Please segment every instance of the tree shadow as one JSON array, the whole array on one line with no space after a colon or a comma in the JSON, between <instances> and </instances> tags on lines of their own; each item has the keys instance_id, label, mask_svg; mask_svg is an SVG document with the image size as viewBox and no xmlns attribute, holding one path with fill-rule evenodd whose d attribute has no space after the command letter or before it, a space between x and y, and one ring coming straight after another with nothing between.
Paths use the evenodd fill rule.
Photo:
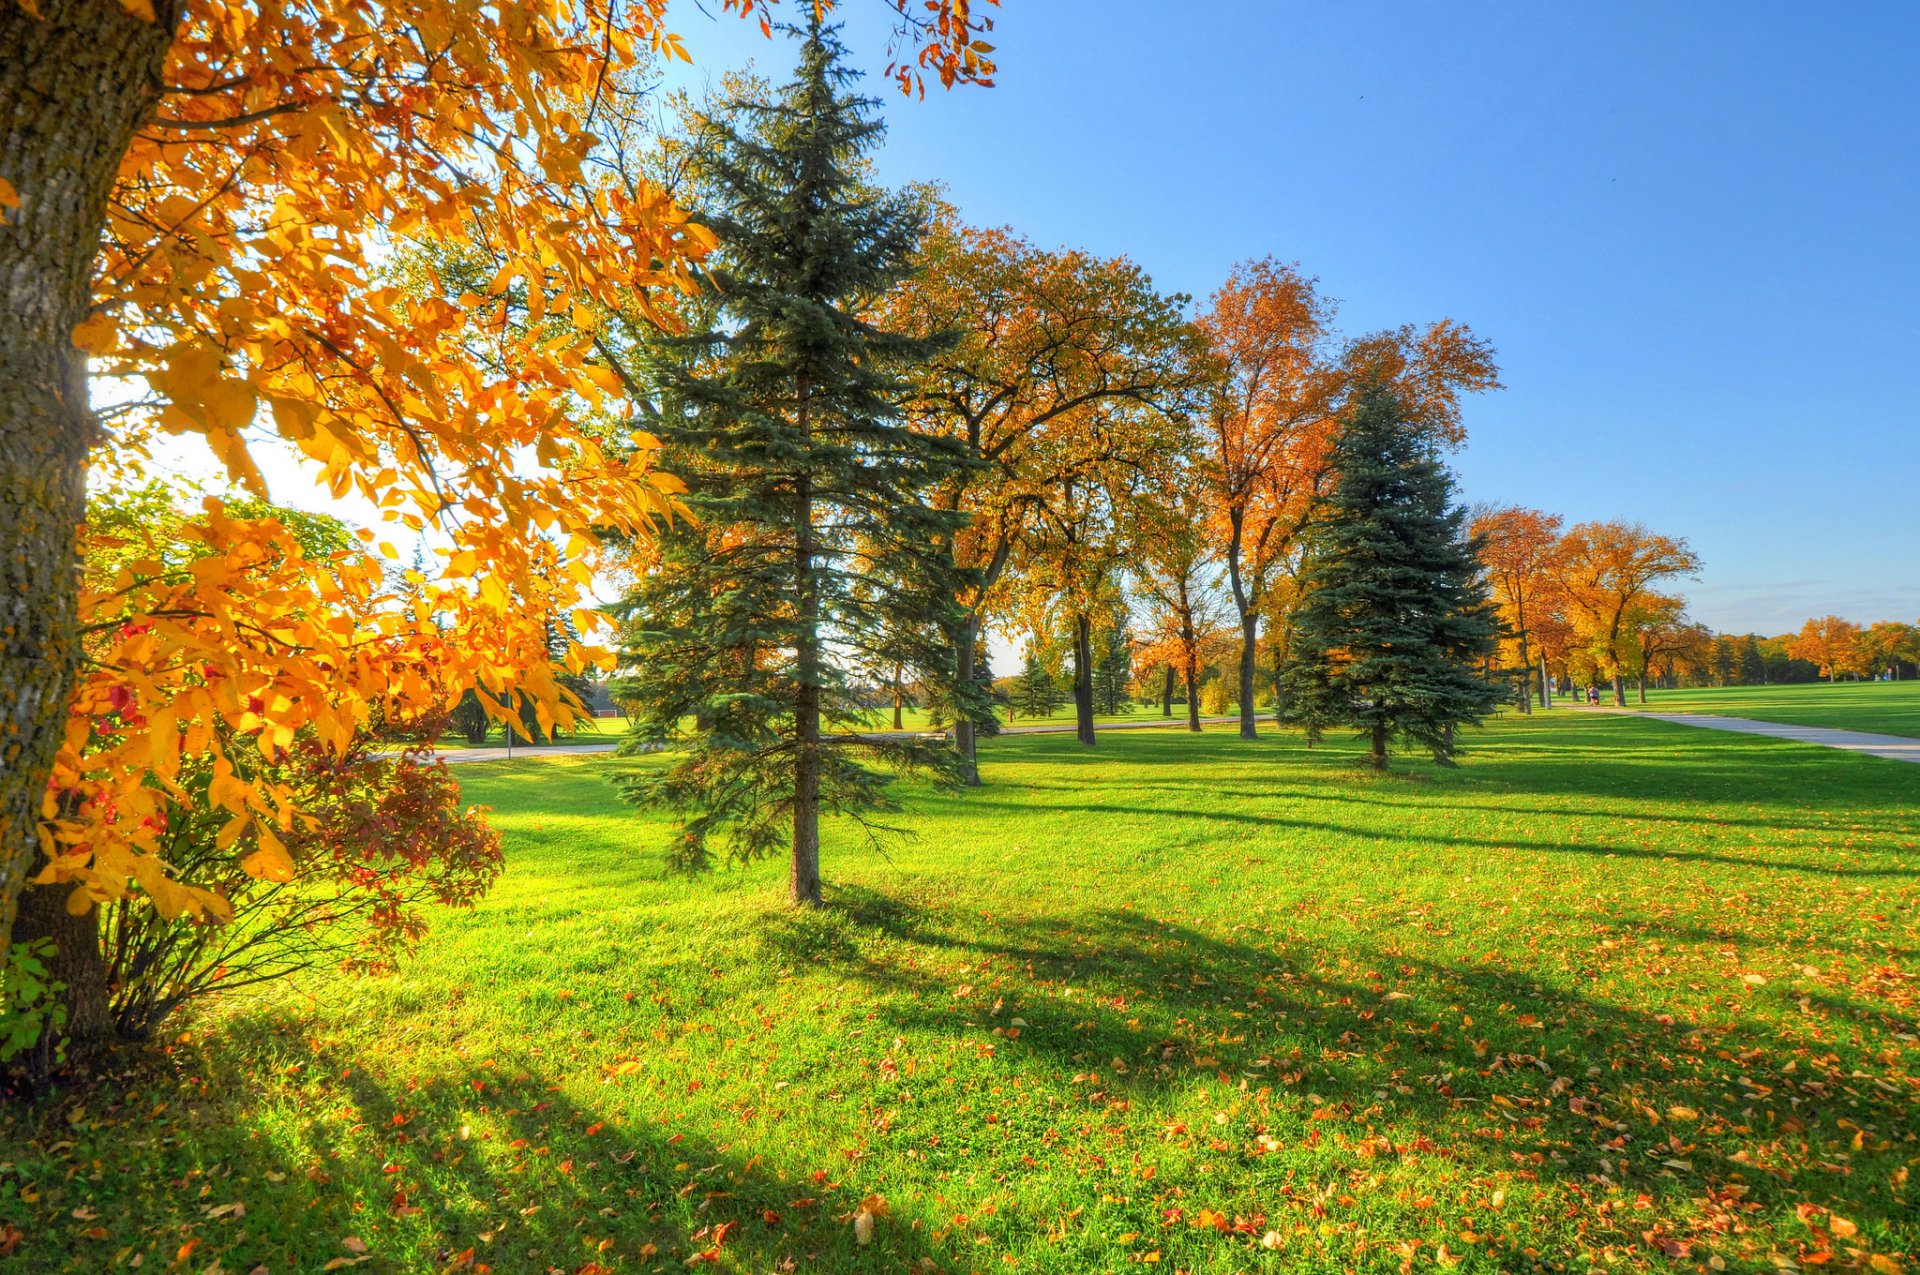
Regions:
<instances>
[{"instance_id":1,"label":"tree shadow","mask_svg":"<svg viewBox=\"0 0 1920 1275\"><path fill-rule=\"evenodd\" d=\"M672 1123L671 1104L658 1104L665 1122L635 1119L579 1104L562 1082L578 1079L578 1061L526 1052L409 1072L396 1057L344 1051L309 1039L299 1022L273 1012L236 1017L214 1051L170 1050L150 1063L133 1088L91 1094L86 1107L107 1119L94 1131L57 1103L12 1116L31 1131L17 1151L41 1153L46 1209L26 1226L25 1270L99 1269L112 1245L84 1234L95 1217L120 1222L151 1269L217 1260L225 1270L320 1271L332 1260L366 1271L602 1272L693 1267L761 1271L871 1269L931 1274L953 1268L933 1247L923 1220L889 1205L861 1246L853 1223L863 1197L851 1184L799 1171ZM138 1129L151 1092L177 1088L187 1096L153 1114L134 1155L113 1144ZM83 1186L50 1172L56 1158L98 1170ZM240 1058L273 1062L252 1077L221 1072ZM608 1072L608 1085L645 1082Z\"/></svg>"},{"instance_id":2,"label":"tree shadow","mask_svg":"<svg viewBox=\"0 0 1920 1275\"><path fill-rule=\"evenodd\" d=\"M762 941L774 959L830 965L868 1006L878 1035L896 1035L896 1050L974 1050L1003 1073L1073 1077L1084 1108L1054 1118L1097 1122L1117 1111L1177 1109L1199 1091L1222 1109L1211 1127L1166 1124L1159 1150L1176 1166L1221 1156L1251 1167L1273 1147L1308 1150L1319 1182L1439 1172L1452 1184L1512 1178L1553 1184L1575 1198L1642 1199L1615 1217L1600 1209L1585 1243L1635 1245L1663 1227L1723 1225L1726 1210L1700 1210L1701 1199L1738 1200L1742 1226L1789 1223L1801 1199L1843 1198L1862 1224L1906 1235L1914 1220L1896 1196L1847 1188L1849 1175L1899 1169L1902 1141L1915 1133L1910 1093L1860 1082L1829 1048L1787 1038L1749 1011L1713 1023L1677 1021L1490 963L1448 964L1354 939L1328 954L1254 925L1233 926L1226 937L1135 910L1093 909L1065 918L959 917L865 888L834 888L830 915L778 917ZM1253 1211L1259 1198L1205 1198L1206 1179L1161 1169L1160 1182L1220 1211ZM1310 1210L1312 1185L1291 1175L1279 1198ZM940 1136L906 1107L900 1121L906 1137ZM1022 1149L1050 1169L1046 1137Z\"/></svg>"}]
</instances>

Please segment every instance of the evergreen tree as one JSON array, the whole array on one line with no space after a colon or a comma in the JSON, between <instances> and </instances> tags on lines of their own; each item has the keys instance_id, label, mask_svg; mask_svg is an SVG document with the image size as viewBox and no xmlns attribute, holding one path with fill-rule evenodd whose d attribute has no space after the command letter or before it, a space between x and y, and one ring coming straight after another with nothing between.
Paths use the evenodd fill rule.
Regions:
<instances>
[{"instance_id":1,"label":"evergreen tree","mask_svg":"<svg viewBox=\"0 0 1920 1275\"><path fill-rule=\"evenodd\" d=\"M1409 422L1403 406L1388 386L1376 382L1361 388L1332 457L1339 477L1316 530L1293 635L1294 651L1283 672L1287 719L1302 724L1315 741L1328 726L1352 726L1368 733L1373 767L1386 769L1389 741L1397 735L1420 742L1443 764L1451 764L1455 726L1478 722L1495 706L1500 692L1479 671L1495 645L1499 622L1485 592L1473 544L1464 531L1465 511L1455 503L1452 477L1437 457L1435 441Z\"/></svg>"},{"instance_id":2,"label":"evergreen tree","mask_svg":"<svg viewBox=\"0 0 1920 1275\"><path fill-rule=\"evenodd\" d=\"M1132 712L1133 702L1129 688L1132 680L1133 640L1123 621L1106 628L1094 644L1092 679L1094 707L1096 712L1108 715L1118 715Z\"/></svg>"},{"instance_id":3,"label":"evergreen tree","mask_svg":"<svg viewBox=\"0 0 1920 1275\"><path fill-rule=\"evenodd\" d=\"M1047 665L1039 651L1029 648L1023 669L1014 682L1009 703L1018 712L1029 717L1045 717L1056 711L1065 701L1059 678Z\"/></svg>"},{"instance_id":4,"label":"evergreen tree","mask_svg":"<svg viewBox=\"0 0 1920 1275\"><path fill-rule=\"evenodd\" d=\"M802 32L798 78L763 102L739 101L717 119L701 151L717 207L701 219L716 233L713 324L684 338L664 338L652 366L647 426L662 442L661 467L682 479L693 519L664 528L656 558L627 599L622 697L641 708L628 748L675 747L667 768L623 777L623 793L633 804L669 810L678 823L673 860L685 868L711 865L715 839L737 860L790 850L792 899L818 904L820 810L851 815L876 836L890 769L922 765L950 779L958 768L956 751L932 741L859 735L868 715L853 687L878 682L903 662L930 695L955 703L955 675L937 637L957 624L953 570L932 550L952 535L959 516L929 509L924 493L967 461L959 443L906 429L899 410L907 373L942 347L875 326L872 303L905 277L923 225L916 205L863 183L863 159L882 135L873 100L852 94L838 39L817 15Z\"/></svg>"}]
</instances>

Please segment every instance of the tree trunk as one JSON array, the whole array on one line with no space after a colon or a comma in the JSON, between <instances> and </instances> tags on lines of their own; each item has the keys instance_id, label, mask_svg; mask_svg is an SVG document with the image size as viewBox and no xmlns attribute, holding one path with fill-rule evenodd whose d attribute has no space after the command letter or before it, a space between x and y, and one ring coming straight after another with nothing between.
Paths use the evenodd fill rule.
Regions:
<instances>
[{"instance_id":1,"label":"tree trunk","mask_svg":"<svg viewBox=\"0 0 1920 1275\"><path fill-rule=\"evenodd\" d=\"M1637 682L1638 702L1642 705L1646 705L1648 701L1647 694L1647 676L1643 671L1638 677Z\"/></svg>"},{"instance_id":2,"label":"tree trunk","mask_svg":"<svg viewBox=\"0 0 1920 1275\"><path fill-rule=\"evenodd\" d=\"M956 748L962 760L961 781L964 786L979 786L981 782L979 777L976 750L976 733L974 723L956 710L953 727ZM960 626L956 642L956 680L963 689L971 684L974 668L973 654L977 639L978 618L970 612Z\"/></svg>"},{"instance_id":3,"label":"tree trunk","mask_svg":"<svg viewBox=\"0 0 1920 1275\"><path fill-rule=\"evenodd\" d=\"M1539 680L1539 691L1540 707L1545 708L1552 708L1547 657L1544 651L1540 655L1538 664Z\"/></svg>"},{"instance_id":4,"label":"tree trunk","mask_svg":"<svg viewBox=\"0 0 1920 1275\"><path fill-rule=\"evenodd\" d=\"M1184 681L1187 704L1188 727L1191 732L1201 733L1200 708L1197 690L1197 661L1189 657L1184 670Z\"/></svg>"},{"instance_id":5,"label":"tree trunk","mask_svg":"<svg viewBox=\"0 0 1920 1275\"><path fill-rule=\"evenodd\" d=\"M1170 662L1165 667L1163 682L1162 699L1163 717L1170 718L1175 684L1175 671L1173 666Z\"/></svg>"},{"instance_id":6,"label":"tree trunk","mask_svg":"<svg viewBox=\"0 0 1920 1275\"><path fill-rule=\"evenodd\" d=\"M0 174L18 191L19 208L0 208L0 954L8 948L22 886L37 862L39 810L60 741L78 657L76 528L83 517L87 451L92 430L86 358L72 345L71 332L90 312L91 282L110 190L133 133L156 105L175 18L172 5L161 3L157 23L142 22L120 5L86 0L42 0L37 18L17 3L0 6Z\"/></svg>"},{"instance_id":7,"label":"tree trunk","mask_svg":"<svg viewBox=\"0 0 1920 1275\"><path fill-rule=\"evenodd\" d=\"M47 971L51 979L65 985L60 998L68 1015L61 1033L46 1032L25 1060L28 1071L42 1076L53 1069L63 1039L67 1064L84 1065L104 1055L114 1036L105 966L98 937L98 908L76 917L68 912L64 904L72 887L31 887L22 895L13 938L22 944L50 938L54 951Z\"/></svg>"},{"instance_id":8,"label":"tree trunk","mask_svg":"<svg viewBox=\"0 0 1920 1275\"><path fill-rule=\"evenodd\" d=\"M1617 707L1625 707L1627 703L1625 689L1625 681L1623 673L1617 671L1612 674L1611 683L1614 702Z\"/></svg>"},{"instance_id":9,"label":"tree trunk","mask_svg":"<svg viewBox=\"0 0 1920 1275\"><path fill-rule=\"evenodd\" d=\"M1254 645L1257 632L1257 619L1252 598L1242 578L1241 563L1245 510L1239 508L1229 509L1230 531L1227 552L1227 562L1230 587L1241 629L1242 641L1239 664L1240 702L1240 738L1251 740L1257 737L1252 695L1255 661Z\"/></svg>"},{"instance_id":10,"label":"tree trunk","mask_svg":"<svg viewBox=\"0 0 1920 1275\"><path fill-rule=\"evenodd\" d=\"M1084 614L1076 614L1075 619L1075 662L1076 668L1074 692L1078 739L1083 745L1093 746L1096 742L1093 718L1092 657L1090 619Z\"/></svg>"},{"instance_id":11,"label":"tree trunk","mask_svg":"<svg viewBox=\"0 0 1920 1275\"><path fill-rule=\"evenodd\" d=\"M804 457L795 485L796 509L795 571L798 603L796 643L796 745L790 897L795 904L817 907L821 902L819 823L819 797L821 766L820 715L819 585L813 559L814 528L809 458ZM803 449L809 447L808 378L800 376L797 422Z\"/></svg>"},{"instance_id":12,"label":"tree trunk","mask_svg":"<svg viewBox=\"0 0 1920 1275\"><path fill-rule=\"evenodd\" d=\"M1384 722L1376 722L1371 729L1371 761L1373 769L1384 772L1388 767L1387 744L1387 729Z\"/></svg>"},{"instance_id":13,"label":"tree trunk","mask_svg":"<svg viewBox=\"0 0 1920 1275\"><path fill-rule=\"evenodd\" d=\"M896 663L893 668L892 688L893 692L893 714L892 727L895 732L903 731L903 709L902 670L900 665Z\"/></svg>"},{"instance_id":14,"label":"tree trunk","mask_svg":"<svg viewBox=\"0 0 1920 1275\"><path fill-rule=\"evenodd\" d=\"M1241 617L1242 640L1238 672L1239 696L1240 738L1250 740L1257 738L1254 690L1257 662L1256 648L1258 615L1249 611Z\"/></svg>"}]
</instances>

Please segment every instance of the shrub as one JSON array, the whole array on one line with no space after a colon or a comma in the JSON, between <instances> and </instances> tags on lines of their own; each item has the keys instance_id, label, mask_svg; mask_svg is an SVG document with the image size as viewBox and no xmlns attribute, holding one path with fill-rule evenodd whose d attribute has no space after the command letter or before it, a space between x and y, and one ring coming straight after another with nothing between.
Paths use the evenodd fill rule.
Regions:
<instances>
[{"instance_id":1,"label":"shrub","mask_svg":"<svg viewBox=\"0 0 1920 1275\"><path fill-rule=\"evenodd\" d=\"M425 761L419 748L380 758L361 739L342 757L306 741L272 763L296 793L305 815L283 839L295 866L287 881L260 880L241 869L247 845L222 846L218 835L229 815L208 799L211 776L204 771L183 776L179 799L169 804L160 850L175 878L221 893L234 908L232 921L166 919L144 897L132 896L101 908L101 941L110 1009L115 1029L125 1039L145 1039L177 1007L208 992L257 984L325 963L367 973L384 972L426 933L425 906L471 906L502 870L499 840L477 808L463 808L457 783L443 763Z\"/></svg>"}]
</instances>

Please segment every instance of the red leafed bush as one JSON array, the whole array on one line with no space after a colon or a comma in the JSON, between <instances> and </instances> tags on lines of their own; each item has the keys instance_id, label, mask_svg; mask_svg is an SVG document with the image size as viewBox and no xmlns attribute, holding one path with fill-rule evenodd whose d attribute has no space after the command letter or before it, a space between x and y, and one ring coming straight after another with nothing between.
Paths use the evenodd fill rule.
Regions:
<instances>
[{"instance_id":1,"label":"red leafed bush","mask_svg":"<svg viewBox=\"0 0 1920 1275\"><path fill-rule=\"evenodd\" d=\"M342 759L320 745L302 741L272 765L296 796L302 814L284 840L296 868L290 881L260 880L239 869L246 847L218 844L227 815L208 801L208 775L189 776L181 788L186 800L169 803L161 851L172 876L224 895L234 908L231 922L165 917L138 896L102 908L101 938L114 1026L127 1039L145 1038L177 1007L208 992L254 985L321 964L363 973L384 973L426 933L428 906L468 907L480 898L503 868L499 836L486 824L483 809L463 806L457 781L444 764L427 760L419 746L381 757L362 739Z\"/></svg>"}]
</instances>

